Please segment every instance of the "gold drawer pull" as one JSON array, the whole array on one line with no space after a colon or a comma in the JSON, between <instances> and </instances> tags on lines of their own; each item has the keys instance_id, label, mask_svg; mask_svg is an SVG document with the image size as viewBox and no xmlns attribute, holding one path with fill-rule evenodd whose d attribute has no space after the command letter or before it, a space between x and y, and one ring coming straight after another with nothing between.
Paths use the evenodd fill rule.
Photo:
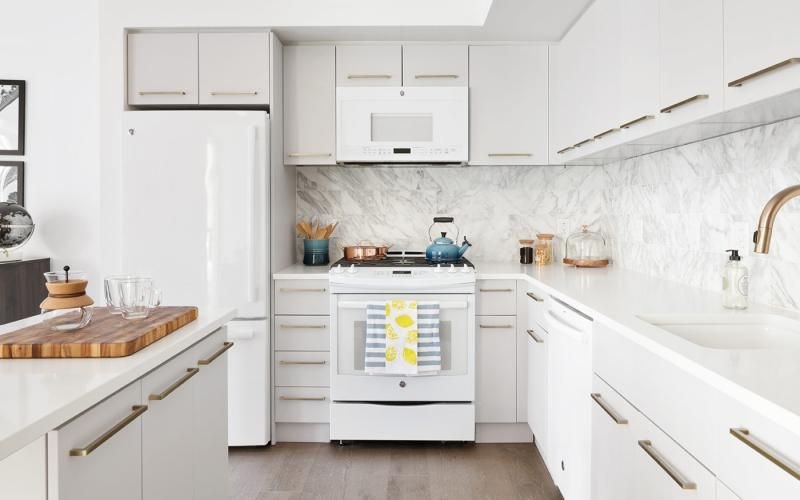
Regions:
<instances>
[{"instance_id":1,"label":"gold drawer pull","mask_svg":"<svg viewBox=\"0 0 800 500\"><path fill-rule=\"evenodd\" d=\"M70 450L69 455L75 457L82 457L87 456L120 431L147 411L148 407L145 405L134 405L130 414L107 431L83 448L75 448Z\"/></svg>"},{"instance_id":2,"label":"gold drawer pull","mask_svg":"<svg viewBox=\"0 0 800 500\"><path fill-rule=\"evenodd\" d=\"M456 74L416 74L414 79L456 79L460 76Z\"/></svg>"},{"instance_id":3,"label":"gold drawer pull","mask_svg":"<svg viewBox=\"0 0 800 500\"><path fill-rule=\"evenodd\" d=\"M625 123L620 126L621 129L627 129L634 125L638 124L651 119L655 119L653 115L645 115L633 120Z\"/></svg>"},{"instance_id":4,"label":"gold drawer pull","mask_svg":"<svg viewBox=\"0 0 800 500\"><path fill-rule=\"evenodd\" d=\"M501 289L488 289L482 288L478 290L481 292L513 292L514 290L509 288Z\"/></svg>"},{"instance_id":5,"label":"gold drawer pull","mask_svg":"<svg viewBox=\"0 0 800 500\"><path fill-rule=\"evenodd\" d=\"M188 368L185 375L172 384L159 394L153 394L149 395L148 400L155 401L159 400L163 400L179 387L182 385L199 372L199 368Z\"/></svg>"},{"instance_id":6,"label":"gold drawer pull","mask_svg":"<svg viewBox=\"0 0 800 500\"><path fill-rule=\"evenodd\" d=\"M526 332L536 343L544 343L544 340L538 337L536 334L535 330L531 329L527 329Z\"/></svg>"},{"instance_id":7,"label":"gold drawer pull","mask_svg":"<svg viewBox=\"0 0 800 500\"><path fill-rule=\"evenodd\" d=\"M671 464L654 448L652 442L648 440L639 440L638 444L673 480L684 490L692 490L696 489L696 484L687 479Z\"/></svg>"},{"instance_id":8,"label":"gold drawer pull","mask_svg":"<svg viewBox=\"0 0 800 500\"><path fill-rule=\"evenodd\" d=\"M800 481L800 466L792 463L770 447L759 440L752 436L749 430L745 428L731 428L730 433L739 440L771 462L789 474L796 479Z\"/></svg>"},{"instance_id":9,"label":"gold drawer pull","mask_svg":"<svg viewBox=\"0 0 800 500\"><path fill-rule=\"evenodd\" d=\"M210 364L219 357L225 352L232 347L233 347L234 343L232 342L224 342L222 348L215 353L210 357L206 359L199 360L197 365L208 365Z\"/></svg>"},{"instance_id":10,"label":"gold drawer pull","mask_svg":"<svg viewBox=\"0 0 800 500\"><path fill-rule=\"evenodd\" d=\"M526 295L530 298L537 302L544 302L544 299L542 299L535 295L534 293L530 292L526 292Z\"/></svg>"},{"instance_id":11,"label":"gold drawer pull","mask_svg":"<svg viewBox=\"0 0 800 500\"><path fill-rule=\"evenodd\" d=\"M208 93L212 96L257 96L259 91L211 91Z\"/></svg>"},{"instance_id":12,"label":"gold drawer pull","mask_svg":"<svg viewBox=\"0 0 800 500\"><path fill-rule=\"evenodd\" d=\"M325 292L328 290L325 288L280 288L280 291L283 292L291 293L298 292Z\"/></svg>"},{"instance_id":13,"label":"gold drawer pull","mask_svg":"<svg viewBox=\"0 0 800 500\"><path fill-rule=\"evenodd\" d=\"M144 96L157 96L161 95L166 96L183 96L188 95L186 91L181 90L179 91L139 91L137 95Z\"/></svg>"},{"instance_id":14,"label":"gold drawer pull","mask_svg":"<svg viewBox=\"0 0 800 500\"><path fill-rule=\"evenodd\" d=\"M562 149L556 152L556 154L561 154L576 148L573 146L569 146L567 147Z\"/></svg>"},{"instance_id":15,"label":"gold drawer pull","mask_svg":"<svg viewBox=\"0 0 800 500\"><path fill-rule=\"evenodd\" d=\"M479 327L483 329L512 329L514 325L488 325L480 324Z\"/></svg>"},{"instance_id":16,"label":"gold drawer pull","mask_svg":"<svg viewBox=\"0 0 800 500\"><path fill-rule=\"evenodd\" d=\"M328 325L296 325L282 324L281 323L280 328L287 329L326 329Z\"/></svg>"},{"instance_id":17,"label":"gold drawer pull","mask_svg":"<svg viewBox=\"0 0 800 500\"><path fill-rule=\"evenodd\" d=\"M597 135L595 135L593 139L596 140L600 139L608 135L618 131L621 129L619 128L611 128Z\"/></svg>"},{"instance_id":18,"label":"gold drawer pull","mask_svg":"<svg viewBox=\"0 0 800 500\"><path fill-rule=\"evenodd\" d=\"M350 74L346 77L349 79L390 79L392 75L388 74Z\"/></svg>"},{"instance_id":19,"label":"gold drawer pull","mask_svg":"<svg viewBox=\"0 0 800 500\"><path fill-rule=\"evenodd\" d=\"M615 423L619 425L623 425L628 424L628 420L620 415L609 405L605 401L599 393L593 393L589 396L610 416Z\"/></svg>"},{"instance_id":20,"label":"gold drawer pull","mask_svg":"<svg viewBox=\"0 0 800 500\"><path fill-rule=\"evenodd\" d=\"M327 361L323 360L319 361L295 361L281 360L278 364L285 365L326 365Z\"/></svg>"},{"instance_id":21,"label":"gold drawer pull","mask_svg":"<svg viewBox=\"0 0 800 500\"><path fill-rule=\"evenodd\" d=\"M698 94L666 107L660 110L660 113L665 113L663 114L671 113L673 110L696 101L701 100L707 99L710 97L706 94Z\"/></svg>"},{"instance_id":22,"label":"gold drawer pull","mask_svg":"<svg viewBox=\"0 0 800 500\"><path fill-rule=\"evenodd\" d=\"M800 63L800 58L790 58L770 66L732 81L728 83L728 87L741 87L744 83L748 81L785 67Z\"/></svg>"},{"instance_id":23,"label":"gold drawer pull","mask_svg":"<svg viewBox=\"0 0 800 500\"><path fill-rule=\"evenodd\" d=\"M333 153L289 153L287 156L291 158L314 157L331 157Z\"/></svg>"},{"instance_id":24,"label":"gold drawer pull","mask_svg":"<svg viewBox=\"0 0 800 500\"><path fill-rule=\"evenodd\" d=\"M592 138L590 138L575 144L573 147L575 148L579 148L586 144L587 144L594 141L596 139Z\"/></svg>"},{"instance_id":25,"label":"gold drawer pull","mask_svg":"<svg viewBox=\"0 0 800 500\"><path fill-rule=\"evenodd\" d=\"M280 396L279 400L288 401L325 401L327 398L323 396L321 397L300 397L284 396Z\"/></svg>"},{"instance_id":26,"label":"gold drawer pull","mask_svg":"<svg viewBox=\"0 0 800 500\"><path fill-rule=\"evenodd\" d=\"M534 156L530 153L490 153L486 156L491 157L529 157Z\"/></svg>"}]
</instances>

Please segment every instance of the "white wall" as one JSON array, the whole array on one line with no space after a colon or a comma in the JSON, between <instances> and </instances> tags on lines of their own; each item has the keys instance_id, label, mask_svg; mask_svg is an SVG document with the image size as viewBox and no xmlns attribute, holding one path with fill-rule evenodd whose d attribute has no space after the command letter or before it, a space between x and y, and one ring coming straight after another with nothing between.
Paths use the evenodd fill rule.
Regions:
<instances>
[{"instance_id":1,"label":"white wall","mask_svg":"<svg viewBox=\"0 0 800 500\"><path fill-rule=\"evenodd\" d=\"M26 153L24 157L2 159L20 159L25 161L26 204L37 225L36 233L24 252L28 256L50 256L56 269L66 264L90 272L90 294L101 303L102 277L100 258L104 229L100 221L100 167L98 147L98 29L97 0L73 0L69 2L51 1L4 2L0 19L0 78L26 80L27 102L26 125Z\"/></svg>"}]
</instances>

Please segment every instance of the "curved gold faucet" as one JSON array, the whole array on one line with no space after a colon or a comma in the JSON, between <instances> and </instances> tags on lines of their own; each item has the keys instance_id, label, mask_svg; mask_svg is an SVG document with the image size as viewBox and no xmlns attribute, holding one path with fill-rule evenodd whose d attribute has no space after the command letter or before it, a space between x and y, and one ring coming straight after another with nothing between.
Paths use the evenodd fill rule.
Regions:
<instances>
[{"instance_id":1,"label":"curved gold faucet","mask_svg":"<svg viewBox=\"0 0 800 500\"><path fill-rule=\"evenodd\" d=\"M773 226L777 214L785 203L796 197L800 196L800 185L795 185L784 189L777 193L767 202L762 211L759 221L757 230L754 234L753 241L755 244L755 253L767 253L769 252Z\"/></svg>"}]
</instances>

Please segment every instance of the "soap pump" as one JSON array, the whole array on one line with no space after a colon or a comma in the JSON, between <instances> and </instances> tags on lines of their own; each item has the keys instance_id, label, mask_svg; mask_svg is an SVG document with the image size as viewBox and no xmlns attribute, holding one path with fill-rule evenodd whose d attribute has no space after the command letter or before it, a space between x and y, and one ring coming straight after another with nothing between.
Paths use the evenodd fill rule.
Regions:
<instances>
[{"instance_id":1,"label":"soap pump","mask_svg":"<svg viewBox=\"0 0 800 500\"><path fill-rule=\"evenodd\" d=\"M741 257L738 250L734 249L726 250L730 255L723 269L723 307L731 309L745 309L748 305L748 285L749 278L748 269L741 262Z\"/></svg>"}]
</instances>

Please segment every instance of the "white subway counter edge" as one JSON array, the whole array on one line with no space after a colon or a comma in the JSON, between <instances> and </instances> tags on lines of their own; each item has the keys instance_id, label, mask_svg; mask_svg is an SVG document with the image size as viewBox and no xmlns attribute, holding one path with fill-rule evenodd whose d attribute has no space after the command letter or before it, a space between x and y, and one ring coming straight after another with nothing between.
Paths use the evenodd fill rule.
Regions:
<instances>
[{"instance_id":1,"label":"white subway counter edge","mask_svg":"<svg viewBox=\"0 0 800 500\"><path fill-rule=\"evenodd\" d=\"M201 310L198 319L129 357L98 359L0 359L0 415L0 461L36 439L88 409L190 347L223 326L235 316L235 310ZM0 326L0 335L37 322L40 318L33 317Z\"/></svg>"}]
</instances>

